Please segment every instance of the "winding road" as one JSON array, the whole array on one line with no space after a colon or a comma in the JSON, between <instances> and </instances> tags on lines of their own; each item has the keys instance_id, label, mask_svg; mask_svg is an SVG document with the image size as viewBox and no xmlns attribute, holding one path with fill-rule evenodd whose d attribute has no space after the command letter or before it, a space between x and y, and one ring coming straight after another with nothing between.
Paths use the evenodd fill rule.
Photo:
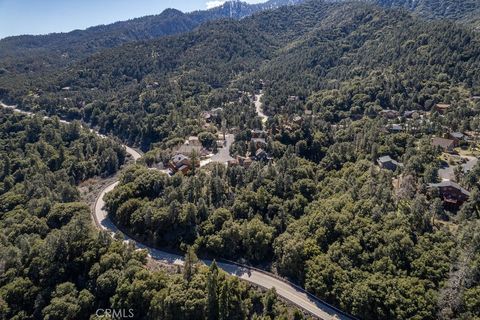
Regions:
<instances>
[{"instance_id":1,"label":"winding road","mask_svg":"<svg viewBox=\"0 0 480 320\"><path fill-rule=\"evenodd\" d=\"M262 96L263 98L263 93L261 90L260 93L255 95L255 99L254 102L257 114L261 119L263 126L265 126L267 121L268 121L268 117L263 111L263 105L261 101Z\"/></svg>"},{"instance_id":2,"label":"winding road","mask_svg":"<svg viewBox=\"0 0 480 320\"><path fill-rule=\"evenodd\" d=\"M274 288L279 296L320 319L325 320L331 320L335 319L350 320L355 318L328 304L308 293L304 289L265 271L233 263L217 262L218 267L222 269L229 274L256 285L267 289ZM104 207L105 203L103 199L106 194L114 189L120 182L117 180L106 186L97 197L92 211L96 226L112 234L112 235L119 231L116 225L110 220ZM179 255L169 253L146 245L124 235L125 242L133 243L137 248L146 250L151 258L168 264L179 265L183 265L184 261L184 257ZM130 147L124 146L128 154L136 161L142 157L142 154ZM10 106L0 103L2 107L11 109L16 112L32 116L33 113L23 111L14 106ZM202 260L203 263L210 265L212 260ZM261 98L257 96L257 102Z\"/></svg>"}]
</instances>

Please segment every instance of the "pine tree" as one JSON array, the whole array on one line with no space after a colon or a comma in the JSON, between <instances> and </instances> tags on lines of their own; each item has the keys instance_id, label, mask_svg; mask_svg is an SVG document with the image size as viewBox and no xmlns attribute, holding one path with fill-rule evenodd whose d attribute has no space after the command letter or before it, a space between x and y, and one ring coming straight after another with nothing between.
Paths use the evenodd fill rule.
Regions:
<instances>
[{"instance_id":1,"label":"pine tree","mask_svg":"<svg viewBox=\"0 0 480 320\"><path fill-rule=\"evenodd\" d=\"M222 320L228 320L229 318L229 286L228 281L224 281L220 291L219 310L219 319Z\"/></svg>"},{"instance_id":2,"label":"pine tree","mask_svg":"<svg viewBox=\"0 0 480 320\"><path fill-rule=\"evenodd\" d=\"M184 265L183 274L184 279L189 283L192 277L195 272L197 261L198 263L198 258L195 253L194 249L191 247L189 247L185 256L185 261Z\"/></svg>"},{"instance_id":3,"label":"pine tree","mask_svg":"<svg viewBox=\"0 0 480 320\"><path fill-rule=\"evenodd\" d=\"M218 319L219 309L217 296L218 282L218 268L216 263L214 259L211 265L209 270L207 284L208 295L207 299L208 317L209 320L214 320Z\"/></svg>"}]
</instances>

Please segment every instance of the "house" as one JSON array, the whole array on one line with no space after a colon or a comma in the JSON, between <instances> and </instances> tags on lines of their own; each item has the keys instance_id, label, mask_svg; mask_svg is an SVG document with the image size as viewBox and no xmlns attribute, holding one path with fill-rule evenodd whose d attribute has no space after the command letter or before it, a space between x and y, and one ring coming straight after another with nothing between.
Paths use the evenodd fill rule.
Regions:
<instances>
[{"instance_id":1,"label":"house","mask_svg":"<svg viewBox=\"0 0 480 320\"><path fill-rule=\"evenodd\" d=\"M389 132L394 133L400 132L403 131L403 126L400 124L390 124L392 125L387 125L386 128Z\"/></svg>"},{"instance_id":2,"label":"house","mask_svg":"<svg viewBox=\"0 0 480 320\"><path fill-rule=\"evenodd\" d=\"M405 111L403 115L405 118L409 118L410 119L419 117L420 114L419 113L417 110L412 110L408 111Z\"/></svg>"},{"instance_id":3,"label":"house","mask_svg":"<svg viewBox=\"0 0 480 320\"><path fill-rule=\"evenodd\" d=\"M432 145L436 147L440 147L444 152L448 152L449 153L453 152L455 146L455 142L454 140L437 137L436 137L432 139Z\"/></svg>"},{"instance_id":4,"label":"house","mask_svg":"<svg viewBox=\"0 0 480 320\"><path fill-rule=\"evenodd\" d=\"M312 116L313 115L313 111L311 110L305 110L304 113L306 116Z\"/></svg>"},{"instance_id":5,"label":"house","mask_svg":"<svg viewBox=\"0 0 480 320\"><path fill-rule=\"evenodd\" d=\"M246 157L237 156L236 160L238 164L246 169L248 169L250 167L253 162L252 158Z\"/></svg>"},{"instance_id":6,"label":"house","mask_svg":"<svg viewBox=\"0 0 480 320\"><path fill-rule=\"evenodd\" d=\"M212 114L209 112L202 112L202 116L205 122L210 123L212 122L213 118Z\"/></svg>"},{"instance_id":7,"label":"house","mask_svg":"<svg viewBox=\"0 0 480 320\"><path fill-rule=\"evenodd\" d=\"M439 191L439 195L442 199L445 206L457 208L462 205L466 201L467 201L470 195L470 192L463 188L455 182L451 181L441 181L443 182L428 185L430 189L436 189Z\"/></svg>"},{"instance_id":8,"label":"house","mask_svg":"<svg viewBox=\"0 0 480 320\"><path fill-rule=\"evenodd\" d=\"M398 117L399 116L399 112L395 110L387 109L383 109L385 110L382 110L378 113L383 117L389 119L394 119Z\"/></svg>"},{"instance_id":9,"label":"house","mask_svg":"<svg viewBox=\"0 0 480 320\"><path fill-rule=\"evenodd\" d=\"M263 149L261 148L257 150L255 154L255 159L258 161L264 161L268 160L268 155L266 151Z\"/></svg>"},{"instance_id":10,"label":"house","mask_svg":"<svg viewBox=\"0 0 480 320\"><path fill-rule=\"evenodd\" d=\"M267 133L266 131L257 129L253 129L252 131L251 129L251 134L252 138L260 138L266 135Z\"/></svg>"},{"instance_id":11,"label":"house","mask_svg":"<svg viewBox=\"0 0 480 320\"><path fill-rule=\"evenodd\" d=\"M256 148L261 148L266 146L267 144L265 139L263 138L252 138L251 140L254 144Z\"/></svg>"},{"instance_id":12,"label":"house","mask_svg":"<svg viewBox=\"0 0 480 320\"><path fill-rule=\"evenodd\" d=\"M296 115L298 116L294 116L293 118L293 122L297 124L301 124L303 119L301 118L303 117Z\"/></svg>"},{"instance_id":13,"label":"house","mask_svg":"<svg viewBox=\"0 0 480 320\"><path fill-rule=\"evenodd\" d=\"M288 99L288 101L298 101L299 100L299 96L289 96Z\"/></svg>"},{"instance_id":14,"label":"house","mask_svg":"<svg viewBox=\"0 0 480 320\"><path fill-rule=\"evenodd\" d=\"M202 146L202 145L198 137L196 136L190 136L187 141L186 144L187 144L191 146Z\"/></svg>"},{"instance_id":15,"label":"house","mask_svg":"<svg viewBox=\"0 0 480 320\"><path fill-rule=\"evenodd\" d=\"M185 174L189 172L191 165L191 159L183 154L177 154L171 158L168 165L170 169L174 172L178 172L179 171Z\"/></svg>"},{"instance_id":16,"label":"house","mask_svg":"<svg viewBox=\"0 0 480 320\"><path fill-rule=\"evenodd\" d=\"M459 146L460 142L466 140L466 136L463 133L459 132L451 132L449 135L450 138L454 141L455 145L455 147Z\"/></svg>"},{"instance_id":17,"label":"house","mask_svg":"<svg viewBox=\"0 0 480 320\"><path fill-rule=\"evenodd\" d=\"M377 162L378 164L381 168L393 171L396 171L398 167L403 167L403 164L398 162L394 160L389 156L387 155L388 156L383 156L378 159Z\"/></svg>"},{"instance_id":18,"label":"house","mask_svg":"<svg viewBox=\"0 0 480 320\"><path fill-rule=\"evenodd\" d=\"M189 156L193 156L191 155L195 153L196 156L203 157L207 156L210 152L206 149L201 146L197 145L190 145L187 140L185 143L175 148L174 151L177 154L183 154Z\"/></svg>"},{"instance_id":19,"label":"house","mask_svg":"<svg viewBox=\"0 0 480 320\"><path fill-rule=\"evenodd\" d=\"M451 106L450 104L446 104L442 103L440 104L436 104L435 107L434 107L437 112L441 114L445 114L449 109Z\"/></svg>"}]
</instances>

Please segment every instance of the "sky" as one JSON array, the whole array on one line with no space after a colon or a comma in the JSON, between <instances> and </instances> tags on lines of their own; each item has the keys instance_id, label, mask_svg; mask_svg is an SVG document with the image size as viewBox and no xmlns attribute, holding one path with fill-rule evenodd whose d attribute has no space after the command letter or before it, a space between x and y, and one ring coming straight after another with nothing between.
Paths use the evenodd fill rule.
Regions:
<instances>
[{"instance_id":1,"label":"sky","mask_svg":"<svg viewBox=\"0 0 480 320\"><path fill-rule=\"evenodd\" d=\"M207 9L221 4L226 1L212 0L0 0L0 38L16 35L27 34L45 34L55 32L66 32L77 29L84 29L88 27L103 24L159 13L168 8L175 8L184 12ZM254 3L266 2L265 0L248 0L245 2Z\"/></svg>"}]
</instances>

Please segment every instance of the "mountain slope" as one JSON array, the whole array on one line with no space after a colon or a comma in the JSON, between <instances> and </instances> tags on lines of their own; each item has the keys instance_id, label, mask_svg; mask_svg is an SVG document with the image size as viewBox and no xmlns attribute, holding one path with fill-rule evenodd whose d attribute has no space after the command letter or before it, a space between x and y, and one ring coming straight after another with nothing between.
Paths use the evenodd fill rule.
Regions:
<instances>
[{"instance_id":1,"label":"mountain slope","mask_svg":"<svg viewBox=\"0 0 480 320\"><path fill-rule=\"evenodd\" d=\"M33 74L29 79L0 77L0 98L20 104L23 108L83 121L105 133L111 133L146 150L153 149L144 159L151 164L170 157L171 147L184 142L186 136L218 133L212 126L206 127L200 112L222 107L222 119L213 125L239 128L231 151L246 155L250 130L262 126L245 91L254 94L263 85L263 110L269 116L267 149L276 159L268 165L255 163L247 170L219 166L208 175L174 176L171 187L145 169L127 174L119 192L111 196L127 228L144 239L176 247L191 243L223 257L275 265L280 274L299 281L316 294L364 319L437 319L437 297L450 269L452 237L430 225L432 210L423 195L414 202L393 199L392 173L372 167L378 153L406 157L405 168L427 183L427 167L435 171L438 154L430 145L430 136L418 137L404 132L392 135L383 133L384 119L375 116L383 109L431 111L435 103L452 103L453 110L441 118L434 111L424 129L441 135L443 121L450 121L449 129L466 131L478 126L478 109L470 108L472 95L480 91L480 34L450 21L425 21L403 10L388 9L364 3L328 3L317 1L260 13L240 20L210 21L189 33L130 43L100 51L81 61L42 76ZM183 207L187 199L207 199L211 204L198 202L198 207ZM301 117L301 123L293 120L295 115L304 115L307 109L313 117Z\"/></svg>"},{"instance_id":2,"label":"mountain slope","mask_svg":"<svg viewBox=\"0 0 480 320\"><path fill-rule=\"evenodd\" d=\"M480 20L480 2L476 0L358 0L358 1L371 3L390 8L403 8L413 12L424 18L433 19L450 19L462 23L471 24L478 27Z\"/></svg>"},{"instance_id":3,"label":"mountain slope","mask_svg":"<svg viewBox=\"0 0 480 320\"><path fill-rule=\"evenodd\" d=\"M219 91L235 88L252 89L251 84L263 79L266 83L266 109L271 113L281 113L289 95L297 95L316 104L319 95L329 95L332 89L343 88L367 95L360 105L351 99L355 92L347 93L341 107L348 112L355 104L357 112L363 112L367 108L398 108L402 105L424 107L426 100L439 100L443 98L432 93L438 85L437 80L463 86L475 92L479 86L479 75L474 72L480 65L479 36L452 23L440 22L425 22L406 13L355 3L344 4L334 3L310 2L303 5L266 12L238 21L219 21L207 23L194 32L160 39L134 43L103 51L65 69L42 77L29 77L30 84L21 78L0 77L0 98L71 118L80 118L107 131L148 148L149 143L161 141L178 133L172 132L164 118L175 110L183 112L182 121L192 116L192 106L211 107L212 101L219 107L229 96L211 98ZM368 90L354 83L362 81L370 83ZM231 117L232 125L238 125L237 118Z\"/></svg>"},{"instance_id":4,"label":"mountain slope","mask_svg":"<svg viewBox=\"0 0 480 320\"><path fill-rule=\"evenodd\" d=\"M0 73L28 73L41 71L46 69L64 66L90 55L102 49L115 47L122 44L135 41L144 40L190 31L204 22L225 18L240 19L260 11L277 8L281 6L303 2L305 0L271 0L265 3L251 5L244 2L236 1L227 2L221 6L209 10L197 11L186 14L174 9L168 9L158 15L153 15L120 22L92 27L85 30L77 30L66 33L56 33L47 35L33 36L29 35L10 37L0 40Z\"/></svg>"}]
</instances>

